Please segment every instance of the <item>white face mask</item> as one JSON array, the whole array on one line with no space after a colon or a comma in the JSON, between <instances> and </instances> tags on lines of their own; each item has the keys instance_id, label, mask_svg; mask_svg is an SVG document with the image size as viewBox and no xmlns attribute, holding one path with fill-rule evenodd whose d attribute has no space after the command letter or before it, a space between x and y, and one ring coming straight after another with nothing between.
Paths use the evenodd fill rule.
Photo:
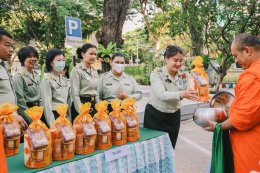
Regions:
<instances>
[{"instance_id":1,"label":"white face mask","mask_svg":"<svg viewBox=\"0 0 260 173\"><path fill-rule=\"evenodd\" d=\"M114 68L117 73L122 73L124 70L125 65L123 64L114 64Z\"/></svg>"},{"instance_id":2,"label":"white face mask","mask_svg":"<svg viewBox=\"0 0 260 173\"><path fill-rule=\"evenodd\" d=\"M54 62L54 67L53 68L58 72L60 72L64 70L65 66L65 61L54 61L53 64Z\"/></svg>"}]
</instances>

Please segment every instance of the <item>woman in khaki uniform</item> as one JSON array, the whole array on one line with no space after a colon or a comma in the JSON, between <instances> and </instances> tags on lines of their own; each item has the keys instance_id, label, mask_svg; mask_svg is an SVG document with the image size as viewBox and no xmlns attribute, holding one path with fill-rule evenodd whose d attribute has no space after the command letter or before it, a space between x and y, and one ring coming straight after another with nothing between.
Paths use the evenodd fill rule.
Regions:
<instances>
[{"instance_id":1,"label":"woman in khaki uniform","mask_svg":"<svg viewBox=\"0 0 260 173\"><path fill-rule=\"evenodd\" d=\"M81 63L76 65L72 70L70 77L71 85L71 93L73 102L72 105L71 109L72 123L76 116L79 115L79 109L80 105L85 103L86 102L91 102L91 107L93 110L89 113L93 116L96 112L94 107L95 103L99 101L99 98L97 90L97 86L98 74L96 70L91 66L96 60L96 51L97 51L95 46L87 43L82 46L82 47L77 49L77 54L79 59L83 59Z\"/></svg>"},{"instance_id":2,"label":"woman in khaki uniform","mask_svg":"<svg viewBox=\"0 0 260 173\"><path fill-rule=\"evenodd\" d=\"M147 106L146 104L144 119L144 127L151 129L168 132L173 148L175 148L180 126L180 113L181 99L185 98L193 100L197 100L197 92L193 90L187 90L190 81L189 77L190 75L186 73L181 73L179 69L182 65L184 57L184 52L180 47L176 46L168 46L164 54L164 60L166 64L164 67L158 69L151 73L150 79L152 91Z\"/></svg>"},{"instance_id":3,"label":"woman in khaki uniform","mask_svg":"<svg viewBox=\"0 0 260 173\"><path fill-rule=\"evenodd\" d=\"M38 74L33 68L37 65L38 53L34 47L28 46L29 47L24 47L19 50L18 54L18 58L21 63L22 67L19 71L19 72L15 74L13 78L14 84L14 89L16 93L17 99L17 103L19 107L19 112L29 125L32 121L24 111L28 108L32 107L33 106L40 105L41 98L40 93L40 78Z\"/></svg>"},{"instance_id":4,"label":"woman in khaki uniform","mask_svg":"<svg viewBox=\"0 0 260 173\"><path fill-rule=\"evenodd\" d=\"M111 71L108 72L102 75L99 80L98 85L98 89L99 95L101 100L106 100L110 102L111 100L115 99L119 99L123 100L129 97L134 99L139 100L142 98L142 93L135 79L131 76L124 73L124 69L125 63L124 55L120 53L116 53L112 56L110 64L111 66ZM108 107L109 111L112 111L110 104Z\"/></svg>"},{"instance_id":5,"label":"woman in khaki uniform","mask_svg":"<svg viewBox=\"0 0 260 173\"><path fill-rule=\"evenodd\" d=\"M65 104L63 103L69 104L70 102L70 89L69 84L66 77L64 77L61 73L63 70L65 66L64 55L62 51L58 49L54 48L47 53L46 58L46 68L48 72L49 73L46 73L42 81L40 86L41 88L42 104L44 108L44 117L42 120L46 122L48 126L51 126L53 122L57 119L59 115L56 111L56 105L59 104Z\"/></svg>"}]
</instances>

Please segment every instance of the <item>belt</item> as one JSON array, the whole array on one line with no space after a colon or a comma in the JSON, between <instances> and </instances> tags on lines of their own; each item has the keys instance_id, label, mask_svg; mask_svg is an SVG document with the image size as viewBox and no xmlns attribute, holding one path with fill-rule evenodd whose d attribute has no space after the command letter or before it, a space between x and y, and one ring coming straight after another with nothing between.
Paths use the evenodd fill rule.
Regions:
<instances>
[{"instance_id":1,"label":"belt","mask_svg":"<svg viewBox=\"0 0 260 173\"><path fill-rule=\"evenodd\" d=\"M83 97L80 97L81 102L83 103L87 102L91 102L95 101L95 96L87 96Z\"/></svg>"},{"instance_id":2,"label":"belt","mask_svg":"<svg viewBox=\"0 0 260 173\"><path fill-rule=\"evenodd\" d=\"M26 102L27 107L29 108L35 106L40 106L40 103L38 102Z\"/></svg>"}]
</instances>

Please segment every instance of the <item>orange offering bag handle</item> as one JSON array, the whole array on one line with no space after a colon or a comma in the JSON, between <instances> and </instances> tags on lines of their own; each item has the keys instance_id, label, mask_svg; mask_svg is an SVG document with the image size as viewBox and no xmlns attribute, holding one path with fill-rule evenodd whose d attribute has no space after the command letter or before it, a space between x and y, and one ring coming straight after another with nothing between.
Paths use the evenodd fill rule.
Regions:
<instances>
[{"instance_id":1,"label":"orange offering bag handle","mask_svg":"<svg viewBox=\"0 0 260 173\"><path fill-rule=\"evenodd\" d=\"M15 113L19 107L11 103L3 103L5 104L1 104L0 107L0 123L6 122L8 123L12 122L16 122L16 120L14 116L13 115L14 111ZM19 123L18 124L20 127Z\"/></svg>"},{"instance_id":2,"label":"orange offering bag handle","mask_svg":"<svg viewBox=\"0 0 260 173\"><path fill-rule=\"evenodd\" d=\"M73 126L76 132L76 134L75 153L80 154L90 154L90 153L94 152L96 139L97 134L94 121L92 117L92 116L88 113L92 111L91 104L90 102L86 102L86 103L80 105L80 112L78 116L75 119L73 123Z\"/></svg>"},{"instance_id":3,"label":"orange offering bag handle","mask_svg":"<svg viewBox=\"0 0 260 173\"><path fill-rule=\"evenodd\" d=\"M59 104L57 105L56 106L56 110L59 115L59 116L53 123L50 128L51 129L52 139L53 141L52 146L53 150L52 155L53 160L68 160L74 157L75 143L75 133L73 129L72 125L69 119L67 118L66 117L68 109L68 104Z\"/></svg>"},{"instance_id":4,"label":"orange offering bag handle","mask_svg":"<svg viewBox=\"0 0 260 173\"><path fill-rule=\"evenodd\" d=\"M122 108L124 109L123 114L125 114L125 121L128 121L126 120L128 117L128 120L131 119L133 120L126 122L127 126L127 139L129 142L133 142L139 139L140 139L140 132L138 124L138 116L136 112L136 108L135 106L136 100L132 98L126 98L122 103ZM132 122L133 126L129 124ZM134 121L135 120L137 121ZM135 124L137 125L134 125Z\"/></svg>"},{"instance_id":5,"label":"orange offering bag handle","mask_svg":"<svg viewBox=\"0 0 260 173\"><path fill-rule=\"evenodd\" d=\"M80 112L79 114L75 119L73 123L73 124L77 122L78 123L85 123L92 122L93 120L92 116L88 113L90 112L94 109L91 108L91 103L87 102L85 103L80 105Z\"/></svg>"},{"instance_id":6,"label":"orange offering bag handle","mask_svg":"<svg viewBox=\"0 0 260 173\"><path fill-rule=\"evenodd\" d=\"M113 110L113 111L108 114L110 115L118 121L119 116L120 117L123 118L123 113L121 111L121 104L120 106L121 102L121 101L117 99L113 100L111 102L111 106Z\"/></svg>"},{"instance_id":7,"label":"orange offering bag handle","mask_svg":"<svg viewBox=\"0 0 260 173\"><path fill-rule=\"evenodd\" d=\"M39 168L44 167L48 165L52 162L52 154L51 139L51 135L49 130L47 126L40 119L43 113L43 107L38 106L34 106L25 110L25 112L32 120L33 121L29 126L25 133L24 138L24 160L25 166L32 168ZM46 137L47 139L47 146L40 145L40 144L45 143L43 139ZM40 148L36 148L38 144ZM36 139L35 137L39 137L39 138L40 139Z\"/></svg>"},{"instance_id":8,"label":"orange offering bag handle","mask_svg":"<svg viewBox=\"0 0 260 173\"><path fill-rule=\"evenodd\" d=\"M136 115L136 108L135 106L136 100L132 98L129 98L125 99L122 103L122 107L124 111L122 112L125 114L129 116L134 115ZM137 119L138 121L138 117L136 117Z\"/></svg>"},{"instance_id":9,"label":"orange offering bag handle","mask_svg":"<svg viewBox=\"0 0 260 173\"><path fill-rule=\"evenodd\" d=\"M107 121L111 128L111 123L108 116L107 105L108 107L108 102L106 101L102 101L98 103L96 103L95 108L97 111L97 112L94 116L95 119L99 120L103 120Z\"/></svg>"},{"instance_id":10,"label":"orange offering bag handle","mask_svg":"<svg viewBox=\"0 0 260 173\"><path fill-rule=\"evenodd\" d=\"M56 126L59 122L62 126L69 125L72 127L70 120L66 118L67 113L68 109L68 105L66 104L59 104L56 106L56 110L59 115L59 116L53 123L50 128L52 129L57 127Z\"/></svg>"},{"instance_id":11,"label":"orange offering bag handle","mask_svg":"<svg viewBox=\"0 0 260 173\"><path fill-rule=\"evenodd\" d=\"M0 105L0 128L2 128L2 130L0 133L2 133L4 137L3 140L5 152L6 157L7 156L11 156L17 154L19 151L20 141L21 131L21 127L20 125L15 118L13 114L13 113L17 111L18 108L19 107L11 103L5 103Z\"/></svg>"},{"instance_id":12,"label":"orange offering bag handle","mask_svg":"<svg viewBox=\"0 0 260 173\"><path fill-rule=\"evenodd\" d=\"M96 103L95 107L97 111L96 115L95 113L93 120L94 119L97 131L98 132L97 137L96 147L99 149L107 149L112 147L111 139L112 141L111 134L111 123L110 118L109 118L107 109L108 103L107 101L102 101L98 103Z\"/></svg>"},{"instance_id":13,"label":"orange offering bag handle","mask_svg":"<svg viewBox=\"0 0 260 173\"><path fill-rule=\"evenodd\" d=\"M113 110L110 114L109 113L111 121L112 127L112 141L114 145L124 145L127 141L126 124L126 122L122 112L121 111L121 101L117 99L111 101L111 106Z\"/></svg>"},{"instance_id":14,"label":"orange offering bag handle","mask_svg":"<svg viewBox=\"0 0 260 173\"><path fill-rule=\"evenodd\" d=\"M30 108L29 108L25 110L25 113L32 119L32 123L30 124L28 128L35 129L33 130L38 130L42 128L46 131L48 130L48 127L40 120L42 116L43 112L43 110L44 108L40 106L35 106Z\"/></svg>"}]
</instances>

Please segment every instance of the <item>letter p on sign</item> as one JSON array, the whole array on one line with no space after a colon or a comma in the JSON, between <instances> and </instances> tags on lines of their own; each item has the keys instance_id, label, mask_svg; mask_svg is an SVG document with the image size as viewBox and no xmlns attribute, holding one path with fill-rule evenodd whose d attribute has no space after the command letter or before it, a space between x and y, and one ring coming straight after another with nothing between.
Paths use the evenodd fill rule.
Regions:
<instances>
[{"instance_id":1,"label":"letter p on sign","mask_svg":"<svg viewBox=\"0 0 260 173\"><path fill-rule=\"evenodd\" d=\"M76 22L78 21L72 20L67 21L69 22L69 34L72 34L74 29L75 31L78 27L78 23Z\"/></svg>"}]
</instances>

